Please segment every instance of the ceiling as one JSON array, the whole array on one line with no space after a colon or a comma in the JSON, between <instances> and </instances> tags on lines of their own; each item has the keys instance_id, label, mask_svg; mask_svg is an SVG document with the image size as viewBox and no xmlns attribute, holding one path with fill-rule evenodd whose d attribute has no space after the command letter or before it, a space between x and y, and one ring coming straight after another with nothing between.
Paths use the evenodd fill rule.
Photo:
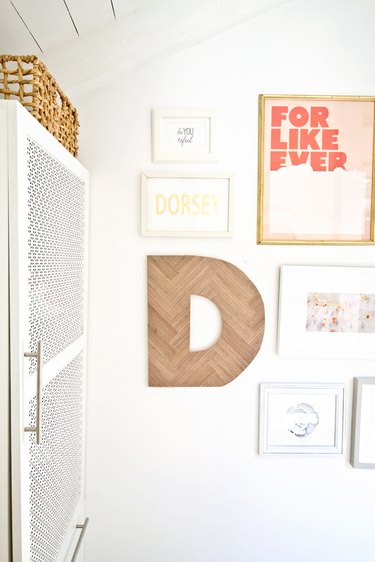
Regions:
<instances>
[{"instance_id":1,"label":"ceiling","mask_svg":"<svg viewBox=\"0 0 375 562\"><path fill-rule=\"evenodd\" d=\"M51 49L89 33L107 24L115 21L154 4L156 0L0 0L0 27L1 31L0 48L1 53L7 47L7 52L28 53L39 54L47 52Z\"/></svg>"},{"instance_id":2,"label":"ceiling","mask_svg":"<svg viewBox=\"0 0 375 562\"><path fill-rule=\"evenodd\" d=\"M121 74L126 74L140 66L161 60L211 37L245 21L277 8L293 0L0 0L0 54L31 54L39 56L65 92L72 97L99 87Z\"/></svg>"}]
</instances>

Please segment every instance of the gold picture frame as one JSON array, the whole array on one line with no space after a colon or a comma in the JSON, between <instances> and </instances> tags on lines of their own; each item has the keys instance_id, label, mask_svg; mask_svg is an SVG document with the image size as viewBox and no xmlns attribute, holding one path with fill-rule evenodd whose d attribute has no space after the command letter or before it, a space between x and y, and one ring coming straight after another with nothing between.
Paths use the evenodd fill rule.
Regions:
<instances>
[{"instance_id":1,"label":"gold picture frame","mask_svg":"<svg viewBox=\"0 0 375 562\"><path fill-rule=\"evenodd\" d=\"M257 244L274 244L369 245L375 243L374 121L375 117L375 97L360 96L259 95L258 203Z\"/></svg>"}]
</instances>

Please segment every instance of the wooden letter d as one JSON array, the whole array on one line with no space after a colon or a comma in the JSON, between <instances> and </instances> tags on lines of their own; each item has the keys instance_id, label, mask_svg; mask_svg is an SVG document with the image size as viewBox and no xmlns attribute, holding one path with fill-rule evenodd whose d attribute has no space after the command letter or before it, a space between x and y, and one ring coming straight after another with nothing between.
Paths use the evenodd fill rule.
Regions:
<instances>
[{"instance_id":1,"label":"wooden letter d","mask_svg":"<svg viewBox=\"0 0 375 562\"><path fill-rule=\"evenodd\" d=\"M180 256L148 256L148 344L149 386L221 386L229 383L244 371L259 351L264 333L264 308L262 298L254 285L244 273L234 265L222 260L204 257L182 255ZM210 299L220 310L222 321L222 332L220 338L208 349L201 351L189 351L190 327L190 295L198 295Z\"/></svg>"}]
</instances>

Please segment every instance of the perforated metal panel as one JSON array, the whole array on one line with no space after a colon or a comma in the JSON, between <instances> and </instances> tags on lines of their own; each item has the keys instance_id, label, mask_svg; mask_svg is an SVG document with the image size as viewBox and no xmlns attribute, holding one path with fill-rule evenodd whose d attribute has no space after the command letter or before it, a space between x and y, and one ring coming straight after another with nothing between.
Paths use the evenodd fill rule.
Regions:
<instances>
[{"instance_id":1,"label":"perforated metal panel","mask_svg":"<svg viewBox=\"0 0 375 562\"><path fill-rule=\"evenodd\" d=\"M35 445L35 435L30 433L30 489L31 543L30 562L52 562L56 560L80 496L82 476L83 421L82 416L83 386L83 359L81 353L49 383L43 388L42 407L42 441L40 445ZM30 403L30 424L35 425L35 397Z\"/></svg>"},{"instance_id":2,"label":"perforated metal panel","mask_svg":"<svg viewBox=\"0 0 375 562\"><path fill-rule=\"evenodd\" d=\"M5 155L10 173L5 178L8 190L9 242L10 371L12 420L11 429L12 556L16 562L55 562L69 559L79 536L76 526L84 521L84 408L86 245L86 204L88 171L70 154L19 104L9 101L6 108L7 123ZM42 368L35 374L35 352L44 349L44 360L37 362ZM37 445L35 440L40 437L40 424L42 429L41 443ZM39 425L40 412L43 420Z\"/></svg>"},{"instance_id":3,"label":"perforated metal panel","mask_svg":"<svg viewBox=\"0 0 375 562\"><path fill-rule=\"evenodd\" d=\"M28 224L29 248L28 252L29 296L29 350L35 350L38 339L43 341L45 362L49 360L83 334L84 284L84 205L85 201L84 182L55 159L32 139L28 139L27 149L28 159ZM30 361L30 374L35 367Z\"/></svg>"}]
</instances>

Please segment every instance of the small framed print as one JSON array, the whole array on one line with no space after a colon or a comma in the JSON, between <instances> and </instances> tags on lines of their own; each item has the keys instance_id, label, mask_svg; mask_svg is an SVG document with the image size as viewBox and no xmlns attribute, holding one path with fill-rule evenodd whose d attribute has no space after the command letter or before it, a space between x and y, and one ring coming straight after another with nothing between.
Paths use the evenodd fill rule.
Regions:
<instances>
[{"instance_id":1,"label":"small framed print","mask_svg":"<svg viewBox=\"0 0 375 562\"><path fill-rule=\"evenodd\" d=\"M278 334L278 353L283 356L296 357L375 359L375 267L294 266L283 265L281 269L280 285Z\"/></svg>"},{"instance_id":2,"label":"small framed print","mask_svg":"<svg viewBox=\"0 0 375 562\"><path fill-rule=\"evenodd\" d=\"M216 133L216 111L206 109L181 109L153 108L152 113L152 162L217 162L215 141Z\"/></svg>"},{"instance_id":3,"label":"small framed print","mask_svg":"<svg viewBox=\"0 0 375 562\"><path fill-rule=\"evenodd\" d=\"M326 455L331 454L342 454L344 450L344 429L345 385L338 383L298 383L260 383L260 394L259 451L261 455L300 454Z\"/></svg>"},{"instance_id":4,"label":"small framed print","mask_svg":"<svg viewBox=\"0 0 375 562\"><path fill-rule=\"evenodd\" d=\"M353 407L352 426L352 434L351 463L354 468L375 468L375 441L374 437L375 433L375 377L359 377L354 379Z\"/></svg>"},{"instance_id":5,"label":"small framed print","mask_svg":"<svg viewBox=\"0 0 375 562\"><path fill-rule=\"evenodd\" d=\"M263 244L375 244L375 235L374 129L375 97L271 95L261 95L259 99L258 229L257 242Z\"/></svg>"},{"instance_id":6,"label":"small framed print","mask_svg":"<svg viewBox=\"0 0 375 562\"><path fill-rule=\"evenodd\" d=\"M216 175L185 173L175 174L150 172L142 174L142 236L197 237L231 237L232 177L221 173Z\"/></svg>"}]
</instances>

